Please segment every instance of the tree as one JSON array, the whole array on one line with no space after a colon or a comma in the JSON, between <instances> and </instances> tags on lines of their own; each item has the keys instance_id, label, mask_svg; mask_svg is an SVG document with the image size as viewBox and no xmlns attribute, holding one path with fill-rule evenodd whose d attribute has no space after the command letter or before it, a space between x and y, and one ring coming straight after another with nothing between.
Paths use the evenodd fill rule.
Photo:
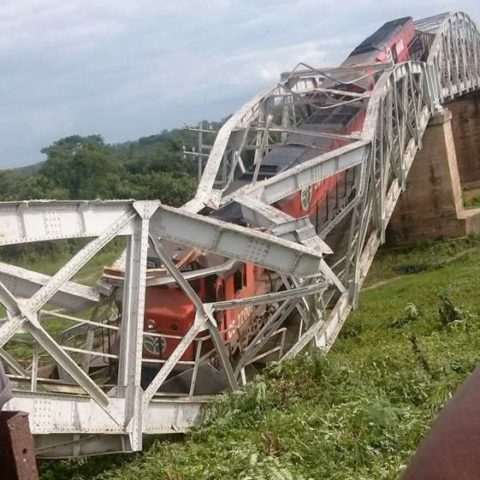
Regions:
<instances>
[{"instance_id":1,"label":"tree","mask_svg":"<svg viewBox=\"0 0 480 480\"><path fill-rule=\"evenodd\" d=\"M47 157L46 161L37 168L19 169L8 171L0 171L0 200L14 200L42 198L67 199L109 199L114 198L159 199L165 203L178 206L186 202L193 196L196 186L196 162L183 158L182 145L192 146L196 143L195 133L176 129L125 143L112 145L106 144L100 135L92 135L86 136L74 135L60 139L41 150Z\"/></svg>"},{"instance_id":2,"label":"tree","mask_svg":"<svg viewBox=\"0 0 480 480\"><path fill-rule=\"evenodd\" d=\"M78 199L109 198L113 196L115 191L115 184L118 174L118 167L111 157L110 153L101 136L96 135L85 137L73 136L62 139L41 151L47 155L47 159L40 171L40 175L51 182L54 187L67 189L68 197L72 199Z\"/></svg>"}]
</instances>

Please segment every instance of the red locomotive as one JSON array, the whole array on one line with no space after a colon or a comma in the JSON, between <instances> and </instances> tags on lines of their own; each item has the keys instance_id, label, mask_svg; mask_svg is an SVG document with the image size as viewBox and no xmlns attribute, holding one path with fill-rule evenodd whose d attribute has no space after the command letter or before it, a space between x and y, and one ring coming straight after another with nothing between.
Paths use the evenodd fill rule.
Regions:
<instances>
[{"instance_id":1,"label":"red locomotive","mask_svg":"<svg viewBox=\"0 0 480 480\"><path fill-rule=\"evenodd\" d=\"M158 369L162 362L168 359L182 338L194 323L195 307L181 289L174 284L147 286L144 326L144 357L148 369ZM208 255L198 255L191 251L176 260L178 264L194 273L189 281L203 302L228 300L260 295L272 290L276 280L271 273L252 264L243 264L232 262L232 266L221 273L209 273L208 268L226 260L213 259ZM415 28L412 18L408 17L388 22L356 48L341 66L405 61L409 59L409 46L415 38ZM338 204L333 206L340 209L339 198L346 198L353 183L350 173L341 173L280 201L273 206L296 218L309 216L318 230L332 212L332 197ZM295 134L288 134L282 144L272 147L264 157L258 172L258 180L268 178L341 145L339 140L334 141L316 136L308 137L310 145L306 147L304 132L302 138ZM351 104L342 104L331 109L313 109L299 127L304 131L319 129L320 124L323 131L342 134L351 134L362 130L365 114L362 109ZM259 318L259 312L250 307L217 312L217 320L224 340L229 346L230 354L234 355L236 350L249 342L256 331L255 320ZM360 80L355 84L331 87L339 90L363 92L373 88L372 80ZM207 342L193 342L180 359L186 363L194 361L198 348L208 349ZM247 184L254 173L252 169L245 173L242 179Z\"/></svg>"}]
</instances>

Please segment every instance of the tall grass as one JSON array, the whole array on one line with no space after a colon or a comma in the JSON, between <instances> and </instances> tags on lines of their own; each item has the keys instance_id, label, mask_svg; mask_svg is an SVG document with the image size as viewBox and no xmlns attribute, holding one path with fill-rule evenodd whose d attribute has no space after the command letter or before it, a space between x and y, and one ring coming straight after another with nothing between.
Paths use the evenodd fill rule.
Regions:
<instances>
[{"instance_id":1,"label":"tall grass","mask_svg":"<svg viewBox=\"0 0 480 480\"><path fill-rule=\"evenodd\" d=\"M273 364L242 393L221 396L209 407L205 423L184 437L155 438L141 454L55 462L43 466L42 480L121 480L172 480L329 479L348 480L397 479L433 419L458 386L474 368L480 358L480 330L478 294L480 274L480 246L477 238L423 245L413 249L383 251L375 262L372 273L376 280L395 277L398 265L440 262L438 267L413 274L402 274L399 280L362 293L359 309L352 314L329 356L306 354L283 364Z\"/></svg>"}]
</instances>

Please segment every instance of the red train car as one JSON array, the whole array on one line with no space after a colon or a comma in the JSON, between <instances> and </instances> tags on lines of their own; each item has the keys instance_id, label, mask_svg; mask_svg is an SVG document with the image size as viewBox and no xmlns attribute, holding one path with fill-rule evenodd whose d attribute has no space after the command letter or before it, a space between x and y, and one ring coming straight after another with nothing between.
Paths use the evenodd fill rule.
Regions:
<instances>
[{"instance_id":1,"label":"red train car","mask_svg":"<svg viewBox=\"0 0 480 480\"><path fill-rule=\"evenodd\" d=\"M147 334L144 341L144 358L159 362L168 359L182 338L193 324L195 316L195 306L177 286L153 286L147 288L144 329ZM236 264L231 270L220 274L211 274L190 282L203 302L229 300L264 294L272 289L272 279L269 273L251 264ZM346 59L341 66L406 61L409 57L408 47L415 37L415 27L411 17L390 21L360 44ZM343 187L345 195L350 180L343 173L330 178L280 201L274 206L297 219L309 215L316 226L325 221L325 215L319 213L319 209L324 209L328 218L329 195ZM318 150L325 152L342 145L339 141L323 140L314 153L300 142L293 134L289 134L283 145L273 147L262 160L257 180L271 177L319 154ZM313 112L302 124L300 128L314 130L320 126L335 125L327 130L345 134L362 131L365 113L359 108L344 104L326 113ZM232 355L243 342L248 342L254 333L248 328L259 314L251 306L217 313L217 320L225 342L229 344ZM192 344L181 357L182 362L194 361L197 348L209 348L204 342ZM356 91L363 91L373 88L372 84L360 84L350 86Z\"/></svg>"}]
</instances>

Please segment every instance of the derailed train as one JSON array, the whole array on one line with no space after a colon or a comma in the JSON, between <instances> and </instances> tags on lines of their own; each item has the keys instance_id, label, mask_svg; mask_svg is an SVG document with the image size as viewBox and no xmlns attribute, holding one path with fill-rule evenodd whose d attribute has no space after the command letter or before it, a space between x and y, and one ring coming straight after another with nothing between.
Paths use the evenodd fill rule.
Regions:
<instances>
[{"instance_id":1,"label":"derailed train","mask_svg":"<svg viewBox=\"0 0 480 480\"><path fill-rule=\"evenodd\" d=\"M325 103L329 99L324 95L316 106L315 102L304 105L303 120L296 126L303 131L302 136L295 132L284 133L281 142L266 150L262 158L252 159L242 175L235 179L229 188L232 192L252 182L270 178L318 155L340 147L346 143L342 136L361 134L366 110L357 102L341 102L345 96L361 95L372 90L375 84L368 74L353 81L343 81L337 78L329 80L331 105ZM143 361L143 377L146 384L170 356L193 324L196 312L194 304L175 282L162 277L162 264L152 257L152 272L156 272L147 284L144 323ZM171 245L169 254L204 303L246 298L278 290L283 284L276 274L253 264L228 261L221 257ZM341 66L372 65L398 63L418 58L421 53L421 33L417 32L412 17L407 17L388 22L354 49ZM354 194L354 171L350 170L331 177L311 187L279 201L273 205L280 211L296 219L308 217L318 232L328 219L338 213ZM250 306L215 312L221 335L231 357L248 345L262 326L266 312ZM208 340L192 343L182 355L174 373L189 369L196 358L206 355L211 345ZM238 205L228 205L218 210L206 213L223 220L236 221ZM107 268L104 273L107 281L114 283L123 273L113 268ZM320 131L329 135L315 135ZM305 135L305 130L313 133Z\"/></svg>"}]
</instances>

